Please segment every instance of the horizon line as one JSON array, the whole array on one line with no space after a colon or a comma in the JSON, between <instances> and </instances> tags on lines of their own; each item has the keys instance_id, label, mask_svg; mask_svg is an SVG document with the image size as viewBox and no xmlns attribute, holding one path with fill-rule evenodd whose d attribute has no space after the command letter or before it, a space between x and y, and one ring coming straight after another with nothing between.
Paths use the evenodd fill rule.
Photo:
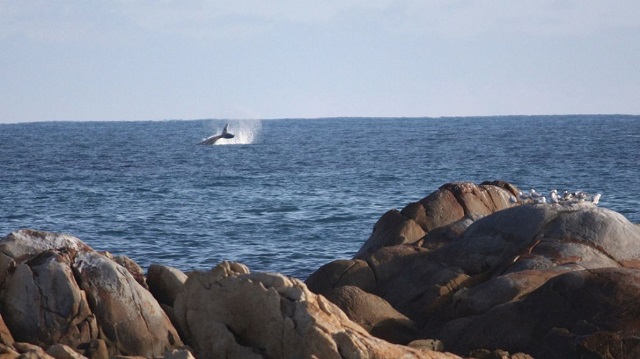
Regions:
<instances>
[{"instance_id":1,"label":"horizon line","mask_svg":"<svg viewBox=\"0 0 640 359\"><path fill-rule=\"evenodd\" d=\"M103 122L158 122L181 121L264 121L291 120L304 120L357 119L452 119L475 118L481 119L492 118L508 118L521 117L525 118L544 117L574 117L607 116L640 117L640 114L610 113L571 113L567 114L535 114L531 115L523 114L497 115L462 115L440 116L332 116L310 117L280 117L258 118L227 118L223 117L203 118L181 118L147 119L97 120L88 119L80 120L40 120L30 121L0 122L0 125L21 124L48 123L85 123L90 122L94 123Z\"/></svg>"}]
</instances>

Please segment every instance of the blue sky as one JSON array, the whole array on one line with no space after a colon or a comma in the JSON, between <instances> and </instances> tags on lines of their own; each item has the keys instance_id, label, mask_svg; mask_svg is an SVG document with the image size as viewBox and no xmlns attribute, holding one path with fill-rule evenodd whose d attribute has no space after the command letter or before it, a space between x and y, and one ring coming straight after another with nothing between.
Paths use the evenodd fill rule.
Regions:
<instances>
[{"instance_id":1,"label":"blue sky","mask_svg":"<svg viewBox=\"0 0 640 359\"><path fill-rule=\"evenodd\" d=\"M477 116L523 114L577 114L608 113L640 114L640 1L549 0L497 1L394 1L390 0L318 1L62 1L0 1L0 123L61 120L146 120L214 118L247 119L353 116Z\"/></svg>"}]
</instances>

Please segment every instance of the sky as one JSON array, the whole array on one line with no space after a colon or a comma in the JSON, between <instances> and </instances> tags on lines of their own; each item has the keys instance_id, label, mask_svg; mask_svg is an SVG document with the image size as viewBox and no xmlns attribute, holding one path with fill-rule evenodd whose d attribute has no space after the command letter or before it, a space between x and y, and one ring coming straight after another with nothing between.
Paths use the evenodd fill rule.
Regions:
<instances>
[{"instance_id":1,"label":"sky","mask_svg":"<svg viewBox=\"0 0 640 359\"><path fill-rule=\"evenodd\" d=\"M565 114L640 114L640 0L457 0L446 1L378 0L244 0L222 1L115 0L111 1L0 0L0 123L55 121L202 119L251 119L341 117L420 117Z\"/></svg>"}]
</instances>

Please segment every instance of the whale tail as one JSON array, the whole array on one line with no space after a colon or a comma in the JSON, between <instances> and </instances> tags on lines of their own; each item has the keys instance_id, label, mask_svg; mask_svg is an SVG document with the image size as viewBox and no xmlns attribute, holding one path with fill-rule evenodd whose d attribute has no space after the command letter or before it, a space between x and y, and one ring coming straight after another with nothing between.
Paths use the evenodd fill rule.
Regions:
<instances>
[{"instance_id":1,"label":"whale tail","mask_svg":"<svg viewBox=\"0 0 640 359\"><path fill-rule=\"evenodd\" d=\"M211 145L215 144L218 140L222 138L226 139L230 139L234 137L234 134L229 133L228 130L228 124L226 124L221 134L217 135L211 136L207 138L198 144L207 145Z\"/></svg>"},{"instance_id":2,"label":"whale tail","mask_svg":"<svg viewBox=\"0 0 640 359\"><path fill-rule=\"evenodd\" d=\"M226 124L222 132L221 137L227 139L233 138L234 136L234 135L228 132L228 124Z\"/></svg>"}]
</instances>

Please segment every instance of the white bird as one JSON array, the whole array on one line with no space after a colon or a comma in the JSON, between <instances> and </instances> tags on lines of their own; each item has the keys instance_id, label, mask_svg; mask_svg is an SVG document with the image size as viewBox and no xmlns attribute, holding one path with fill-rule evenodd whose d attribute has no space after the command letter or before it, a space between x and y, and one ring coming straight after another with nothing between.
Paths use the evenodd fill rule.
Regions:
<instances>
[{"instance_id":1,"label":"white bird","mask_svg":"<svg viewBox=\"0 0 640 359\"><path fill-rule=\"evenodd\" d=\"M573 197L578 198L576 199L580 202L583 202L586 198L587 200L587 194L581 191L580 191L576 193L575 192Z\"/></svg>"},{"instance_id":2,"label":"white bird","mask_svg":"<svg viewBox=\"0 0 640 359\"><path fill-rule=\"evenodd\" d=\"M592 203L597 205L598 204L601 197L601 195L602 194L598 193L594 195L592 199Z\"/></svg>"},{"instance_id":3,"label":"white bird","mask_svg":"<svg viewBox=\"0 0 640 359\"><path fill-rule=\"evenodd\" d=\"M518 193L518 198L523 201L525 201L529 199L529 196L520 191Z\"/></svg>"},{"instance_id":4,"label":"white bird","mask_svg":"<svg viewBox=\"0 0 640 359\"><path fill-rule=\"evenodd\" d=\"M550 192L550 202L553 204L557 204L559 201L557 191L558 190L554 189Z\"/></svg>"},{"instance_id":5,"label":"white bird","mask_svg":"<svg viewBox=\"0 0 640 359\"><path fill-rule=\"evenodd\" d=\"M530 191L530 194L531 198L535 199L541 197L542 195L540 193L536 192L536 190L532 188Z\"/></svg>"}]
</instances>

